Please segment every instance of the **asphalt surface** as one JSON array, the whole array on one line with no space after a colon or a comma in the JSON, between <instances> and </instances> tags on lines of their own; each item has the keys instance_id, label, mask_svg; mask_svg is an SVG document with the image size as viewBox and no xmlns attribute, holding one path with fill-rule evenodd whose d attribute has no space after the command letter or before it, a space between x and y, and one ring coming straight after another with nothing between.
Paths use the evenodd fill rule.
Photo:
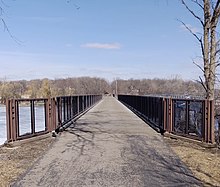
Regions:
<instances>
[{"instance_id":1,"label":"asphalt surface","mask_svg":"<svg viewBox=\"0 0 220 187\"><path fill-rule=\"evenodd\" d=\"M164 142L163 137L152 129L145 123L123 105L115 99L111 97L106 97L97 105L82 117L74 124L59 136L51 148L46 152L44 156L35 163L32 168L28 171L18 180L11 186L20 186L29 187L40 186L45 187L49 186L53 187L57 186L82 187L86 186L93 187L148 187L161 186L165 187L180 186L184 187L189 186L202 186L199 180L194 177L191 172L170 149L168 145Z\"/></svg>"}]
</instances>

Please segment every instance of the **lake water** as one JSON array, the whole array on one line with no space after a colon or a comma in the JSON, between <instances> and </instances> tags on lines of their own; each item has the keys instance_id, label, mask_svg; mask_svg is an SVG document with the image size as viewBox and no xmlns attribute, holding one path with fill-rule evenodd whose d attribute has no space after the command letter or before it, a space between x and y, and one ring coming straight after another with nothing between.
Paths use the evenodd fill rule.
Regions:
<instances>
[{"instance_id":1,"label":"lake water","mask_svg":"<svg viewBox=\"0 0 220 187\"><path fill-rule=\"evenodd\" d=\"M6 131L6 111L5 107L0 105L0 145L4 143L5 142L7 138Z\"/></svg>"},{"instance_id":2,"label":"lake water","mask_svg":"<svg viewBox=\"0 0 220 187\"><path fill-rule=\"evenodd\" d=\"M29 106L20 106L19 109L19 126L20 132L19 130L19 135L22 135L27 133L31 133L31 111ZM45 129L45 111L44 106L36 106L35 109L35 131L37 132L46 130ZM7 139L6 124L6 110L5 106L0 105L0 145L4 143Z\"/></svg>"}]
</instances>

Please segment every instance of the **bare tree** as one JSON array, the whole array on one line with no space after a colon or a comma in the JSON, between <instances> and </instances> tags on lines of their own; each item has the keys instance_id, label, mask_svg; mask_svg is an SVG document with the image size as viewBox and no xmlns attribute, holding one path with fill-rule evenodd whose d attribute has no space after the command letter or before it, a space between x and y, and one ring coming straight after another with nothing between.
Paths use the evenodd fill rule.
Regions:
<instances>
[{"instance_id":1,"label":"bare tree","mask_svg":"<svg viewBox=\"0 0 220 187\"><path fill-rule=\"evenodd\" d=\"M9 30L5 21L4 16L4 11L3 6L5 6L4 1L2 0L0 2L0 21L3 26L5 30L9 31Z\"/></svg>"},{"instance_id":2,"label":"bare tree","mask_svg":"<svg viewBox=\"0 0 220 187\"><path fill-rule=\"evenodd\" d=\"M8 26L8 25L5 20L5 15L6 15L4 10L8 7L10 7L3 1L5 0L0 0L0 25L3 26L3 30L6 31L11 38L12 39L18 44L20 45L22 42L17 38L13 35Z\"/></svg>"},{"instance_id":3,"label":"bare tree","mask_svg":"<svg viewBox=\"0 0 220 187\"><path fill-rule=\"evenodd\" d=\"M211 100L214 99L215 86L216 74L216 69L220 64L217 59L219 51L218 47L219 45L219 39L217 36L217 26L219 21L220 13L220 0L189 0L187 1L193 3L196 5L200 8L203 14L203 17L198 16L193 9L190 8L186 2L186 0L181 0L182 3L192 16L196 19L201 23L203 29L203 33L202 36L200 36L191 30L185 23L181 21L182 23L198 41L200 44L202 53L203 61L203 67L198 64L194 62L202 71L205 78L199 77L199 81L202 85L204 88L206 92L206 98Z\"/></svg>"}]
</instances>

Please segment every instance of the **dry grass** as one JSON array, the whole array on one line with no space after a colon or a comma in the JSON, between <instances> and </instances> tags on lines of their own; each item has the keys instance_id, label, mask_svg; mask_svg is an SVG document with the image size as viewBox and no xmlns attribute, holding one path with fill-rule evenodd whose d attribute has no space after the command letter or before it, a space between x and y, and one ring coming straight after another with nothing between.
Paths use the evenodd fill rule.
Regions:
<instances>
[{"instance_id":1,"label":"dry grass","mask_svg":"<svg viewBox=\"0 0 220 187\"><path fill-rule=\"evenodd\" d=\"M0 148L0 186L3 187L9 186L11 182L15 181L19 176L23 173L46 151L53 141L53 139L51 138L45 138L47 139L38 140L31 142L22 144L19 146L14 147L9 145L8 146L4 146Z\"/></svg>"},{"instance_id":2,"label":"dry grass","mask_svg":"<svg viewBox=\"0 0 220 187\"><path fill-rule=\"evenodd\" d=\"M167 138L165 138L165 141L170 145L173 150L179 157L191 170L195 176L203 182L204 186L220 186L220 149L216 148L205 148L193 143L185 142L185 141Z\"/></svg>"}]
</instances>

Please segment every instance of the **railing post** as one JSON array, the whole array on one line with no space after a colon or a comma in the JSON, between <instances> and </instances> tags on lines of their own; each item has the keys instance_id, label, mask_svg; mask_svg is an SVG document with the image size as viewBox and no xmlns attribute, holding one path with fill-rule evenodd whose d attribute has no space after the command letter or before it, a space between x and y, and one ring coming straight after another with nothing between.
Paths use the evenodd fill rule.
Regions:
<instances>
[{"instance_id":1,"label":"railing post","mask_svg":"<svg viewBox=\"0 0 220 187\"><path fill-rule=\"evenodd\" d=\"M189 134L189 111L190 101L186 101L185 104L186 102L186 119L185 130L185 134Z\"/></svg>"},{"instance_id":2,"label":"railing post","mask_svg":"<svg viewBox=\"0 0 220 187\"><path fill-rule=\"evenodd\" d=\"M167 121L167 99L165 98L163 98L163 126L164 130L165 130L169 132Z\"/></svg>"},{"instance_id":3,"label":"railing post","mask_svg":"<svg viewBox=\"0 0 220 187\"><path fill-rule=\"evenodd\" d=\"M6 124L7 136L7 140L8 142L11 141L12 137L11 130L11 123L10 108L10 101L8 98L6 101Z\"/></svg>"},{"instance_id":4,"label":"railing post","mask_svg":"<svg viewBox=\"0 0 220 187\"><path fill-rule=\"evenodd\" d=\"M12 124L14 119L12 117L12 100L7 99L6 102L6 120L7 136L7 140L8 142L13 141L13 136L14 132L13 131L13 124Z\"/></svg>"},{"instance_id":5,"label":"railing post","mask_svg":"<svg viewBox=\"0 0 220 187\"><path fill-rule=\"evenodd\" d=\"M207 142L208 142L209 138L209 130L210 118L208 116L210 112L209 111L210 107L209 109L209 101L207 100L205 100L205 118L204 122L205 120L204 127L204 141Z\"/></svg>"},{"instance_id":6,"label":"railing post","mask_svg":"<svg viewBox=\"0 0 220 187\"><path fill-rule=\"evenodd\" d=\"M214 143L215 141L215 124L214 124L215 122L214 117L215 119L214 114L215 116L214 111L214 106L215 108L214 103L214 102L212 99L210 102L209 100L209 104L210 110L209 108L210 114L209 112L209 117L210 123L209 121L210 127L210 136L209 140L210 142L208 143Z\"/></svg>"},{"instance_id":7,"label":"railing post","mask_svg":"<svg viewBox=\"0 0 220 187\"><path fill-rule=\"evenodd\" d=\"M55 99L56 98L48 98L46 101L46 127L48 132L52 132L51 131L55 130L58 125L57 123L61 123L60 122L57 118L56 113L56 109L58 112L58 116L59 114L59 109L60 105L59 104L59 99L57 103Z\"/></svg>"},{"instance_id":8,"label":"railing post","mask_svg":"<svg viewBox=\"0 0 220 187\"><path fill-rule=\"evenodd\" d=\"M92 100L93 96L91 94L90 99L90 106L92 106L93 105Z\"/></svg>"},{"instance_id":9,"label":"railing post","mask_svg":"<svg viewBox=\"0 0 220 187\"><path fill-rule=\"evenodd\" d=\"M173 107L173 103L171 98L169 98L168 101L168 124L169 128L168 126L170 132L174 131L173 130L173 109L174 111Z\"/></svg>"},{"instance_id":10,"label":"railing post","mask_svg":"<svg viewBox=\"0 0 220 187\"><path fill-rule=\"evenodd\" d=\"M204 138L203 138L206 143L213 143L215 142L214 125L214 102L211 100L206 100L205 103L205 118L204 122L205 120L204 129Z\"/></svg>"},{"instance_id":11,"label":"railing post","mask_svg":"<svg viewBox=\"0 0 220 187\"><path fill-rule=\"evenodd\" d=\"M211 101L210 102L210 113L211 111L210 115L211 121L210 119L211 131L211 135L210 139L211 143L215 143L215 121L214 117L215 119L214 114L215 116L214 111L215 104L213 100Z\"/></svg>"},{"instance_id":12,"label":"railing post","mask_svg":"<svg viewBox=\"0 0 220 187\"><path fill-rule=\"evenodd\" d=\"M83 94L82 99L82 113L84 111L84 107L85 99Z\"/></svg>"},{"instance_id":13,"label":"railing post","mask_svg":"<svg viewBox=\"0 0 220 187\"><path fill-rule=\"evenodd\" d=\"M79 104L79 97L81 96L77 96L77 113L78 115L80 111Z\"/></svg>"},{"instance_id":14,"label":"railing post","mask_svg":"<svg viewBox=\"0 0 220 187\"><path fill-rule=\"evenodd\" d=\"M16 141L17 139L17 131L18 125L17 121L16 104L14 99L11 99L6 101L6 121L7 127L6 125L7 129L7 140L8 142L12 141Z\"/></svg>"},{"instance_id":15,"label":"railing post","mask_svg":"<svg viewBox=\"0 0 220 187\"><path fill-rule=\"evenodd\" d=\"M51 131L52 127L51 128L51 123L50 119L51 111L50 112L51 108L50 110L51 102L48 98L46 101L45 99L45 103L46 107L45 105L46 111L46 129L49 133Z\"/></svg>"},{"instance_id":16,"label":"railing post","mask_svg":"<svg viewBox=\"0 0 220 187\"><path fill-rule=\"evenodd\" d=\"M57 128L56 127L58 126L57 113L57 109L56 111L57 107L57 103L55 99L56 98L52 98L51 100L52 114L52 126L53 130Z\"/></svg>"},{"instance_id":17,"label":"railing post","mask_svg":"<svg viewBox=\"0 0 220 187\"><path fill-rule=\"evenodd\" d=\"M31 133L34 134L35 132L35 107L34 100L32 100L31 102L30 100L31 110Z\"/></svg>"}]
</instances>

